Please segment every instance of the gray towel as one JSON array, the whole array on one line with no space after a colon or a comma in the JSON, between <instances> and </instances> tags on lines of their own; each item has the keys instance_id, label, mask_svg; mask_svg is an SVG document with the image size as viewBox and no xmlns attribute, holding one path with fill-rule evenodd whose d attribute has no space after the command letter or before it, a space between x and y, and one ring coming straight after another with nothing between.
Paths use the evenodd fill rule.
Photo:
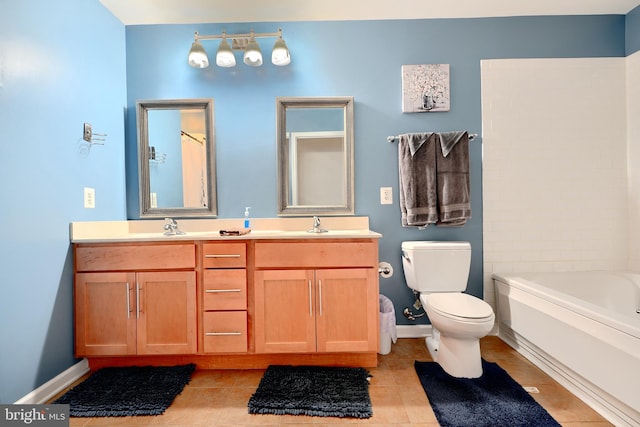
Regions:
<instances>
[{"instance_id":1,"label":"gray towel","mask_svg":"<svg viewBox=\"0 0 640 427\"><path fill-rule=\"evenodd\" d=\"M453 131L449 132L443 132L439 133L443 157L447 157L456 144L460 141L466 136L468 142L468 131Z\"/></svg>"},{"instance_id":2,"label":"gray towel","mask_svg":"<svg viewBox=\"0 0 640 427\"><path fill-rule=\"evenodd\" d=\"M438 226L463 226L471 216L470 195L469 141L467 131L460 135L455 135L448 140L449 151L445 154L444 149L436 151L437 188L438 210ZM455 140L453 144L449 142Z\"/></svg>"},{"instance_id":3,"label":"gray towel","mask_svg":"<svg viewBox=\"0 0 640 427\"><path fill-rule=\"evenodd\" d=\"M440 152L436 144L437 134L433 133L412 133L400 135L398 146L399 170L399 196L402 219L402 226L410 226L425 227L429 224L436 223L438 218L436 175L436 152Z\"/></svg>"}]
</instances>

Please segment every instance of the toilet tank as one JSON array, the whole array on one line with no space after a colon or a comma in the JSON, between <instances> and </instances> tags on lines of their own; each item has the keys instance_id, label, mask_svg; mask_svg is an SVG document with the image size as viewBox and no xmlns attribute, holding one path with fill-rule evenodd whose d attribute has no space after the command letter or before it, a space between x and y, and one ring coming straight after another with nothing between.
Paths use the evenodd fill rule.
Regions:
<instances>
[{"instance_id":1,"label":"toilet tank","mask_svg":"<svg viewBox=\"0 0 640 427\"><path fill-rule=\"evenodd\" d=\"M466 289L470 270L471 252L471 246L469 242L421 241L407 241L401 243L403 268L407 285L411 288L422 293L447 292L461 292Z\"/></svg>"}]
</instances>

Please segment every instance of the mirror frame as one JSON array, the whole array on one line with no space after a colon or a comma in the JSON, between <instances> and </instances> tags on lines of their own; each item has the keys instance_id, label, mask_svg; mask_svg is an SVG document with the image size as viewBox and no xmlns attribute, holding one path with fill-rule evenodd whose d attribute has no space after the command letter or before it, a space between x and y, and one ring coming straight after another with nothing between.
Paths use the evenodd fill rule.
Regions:
<instances>
[{"instance_id":1,"label":"mirror frame","mask_svg":"<svg viewBox=\"0 0 640 427\"><path fill-rule=\"evenodd\" d=\"M355 215L354 198L354 115L354 97L276 97L276 135L278 179L278 216L345 215ZM288 108L343 108L345 121L344 131L345 145L345 167L346 201L344 205L289 205L291 189L290 184L291 175L290 170L290 145L287 138L286 113Z\"/></svg>"},{"instance_id":2,"label":"mirror frame","mask_svg":"<svg viewBox=\"0 0 640 427\"><path fill-rule=\"evenodd\" d=\"M142 100L137 102L138 160L140 218L174 217L179 218L204 217L217 217L217 192L215 150L214 127L214 104L213 99L207 98L200 99L177 99L155 100ZM179 110L183 108L194 109L200 108L204 111L206 128L207 186L208 194L207 207L200 208L184 207L152 208L151 203L149 162L148 115L148 110Z\"/></svg>"}]
</instances>

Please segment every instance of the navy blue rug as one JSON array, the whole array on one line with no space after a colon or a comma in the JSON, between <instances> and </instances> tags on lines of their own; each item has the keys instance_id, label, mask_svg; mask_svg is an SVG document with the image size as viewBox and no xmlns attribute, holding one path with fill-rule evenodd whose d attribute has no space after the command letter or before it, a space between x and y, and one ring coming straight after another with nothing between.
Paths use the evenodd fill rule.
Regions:
<instances>
[{"instance_id":1,"label":"navy blue rug","mask_svg":"<svg viewBox=\"0 0 640 427\"><path fill-rule=\"evenodd\" d=\"M473 379L455 378L446 373L436 362L415 362L415 369L438 421L442 427L487 427L492 426L515 427L560 427L559 423L543 408L514 380L497 364L482 360L483 376Z\"/></svg>"},{"instance_id":2,"label":"navy blue rug","mask_svg":"<svg viewBox=\"0 0 640 427\"><path fill-rule=\"evenodd\" d=\"M103 368L90 375L87 379L70 390L53 403L70 405L70 417L116 417L129 416L160 415L168 408L176 397L190 381L195 365L191 364L182 366L162 367L154 367L148 366L140 367Z\"/></svg>"},{"instance_id":3,"label":"navy blue rug","mask_svg":"<svg viewBox=\"0 0 640 427\"><path fill-rule=\"evenodd\" d=\"M369 381L370 375L365 368L305 366L281 366L273 365L268 367L256 391L251 397L248 403L249 414L275 414L302 415L324 417L357 418L368 418L372 416L372 410L369 392Z\"/></svg>"}]
</instances>

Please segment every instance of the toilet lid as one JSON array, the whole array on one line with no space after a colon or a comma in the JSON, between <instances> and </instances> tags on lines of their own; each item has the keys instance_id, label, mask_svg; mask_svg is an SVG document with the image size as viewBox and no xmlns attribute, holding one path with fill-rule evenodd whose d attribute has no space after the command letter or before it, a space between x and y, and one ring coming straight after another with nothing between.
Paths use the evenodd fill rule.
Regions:
<instances>
[{"instance_id":1,"label":"toilet lid","mask_svg":"<svg viewBox=\"0 0 640 427\"><path fill-rule=\"evenodd\" d=\"M435 310L445 315L469 319L483 319L491 317L493 313L491 306L484 301L468 294L462 293L440 293L436 294L429 294L427 300L428 305Z\"/></svg>"}]
</instances>

